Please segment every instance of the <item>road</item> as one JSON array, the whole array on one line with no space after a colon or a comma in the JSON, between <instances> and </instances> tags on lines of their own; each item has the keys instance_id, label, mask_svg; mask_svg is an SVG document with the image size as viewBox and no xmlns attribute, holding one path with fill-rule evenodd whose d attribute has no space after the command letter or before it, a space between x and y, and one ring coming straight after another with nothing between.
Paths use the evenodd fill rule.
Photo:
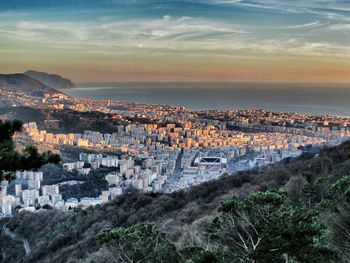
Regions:
<instances>
[{"instance_id":1,"label":"road","mask_svg":"<svg viewBox=\"0 0 350 263\"><path fill-rule=\"evenodd\" d=\"M171 177L168 181L163 187L161 191L161 192L170 193L173 188L175 183L176 184L178 182L181 176L182 169L181 166L181 158L182 160L183 153L180 152L178 155L175 165L175 168L173 173Z\"/></svg>"},{"instance_id":2,"label":"road","mask_svg":"<svg viewBox=\"0 0 350 263\"><path fill-rule=\"evenodd\" d=\"M29 243L27 240L19 236L12 232L11 232L9 228L7 228L7 223L4 223L2 227L3 232L12 239L16 241L22 242L24 250L26 255L30 254L31 251Z\"/></svg>"}]
</instances>

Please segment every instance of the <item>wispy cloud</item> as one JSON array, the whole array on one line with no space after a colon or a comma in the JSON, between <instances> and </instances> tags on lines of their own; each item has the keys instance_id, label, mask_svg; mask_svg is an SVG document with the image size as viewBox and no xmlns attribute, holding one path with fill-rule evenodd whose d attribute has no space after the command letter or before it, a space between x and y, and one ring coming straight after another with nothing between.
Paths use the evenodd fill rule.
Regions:
<instances>
[{"instance_id":1,"label":"wispy cloud","mask_svg":"<svg viewBox=\"0 0 350 263\"><path fill-rule=\"evenodd\" d=\"M291 25L286 27L286 28L291 29L307 29L320 27L325 25L326 24L322 24L318 21L314 21L314 22L307 23L295 25Z\"/></svg>"},{"instance_id":2,"label":"wispy cloud","mask_svg":"<svg viewBox=\"0 0 350 263\"><path fill-rule=\"evenodd\" d=\"M334 24L329 26L329 29L335 31L345 31L350 32L350 23L348 24Z\"/></svg>"},{"instance_id":3,"label":"wispy cloud","mask_svg":"<svg viewBox=\"0 0 350 263\"><path fill-rule=\"evenodd\" d=\"M296 0L292 1L278 0L214 0L194 0L194 2L200 2L205 3L211 5L227 5L256 9L261 9L267 11L269 10L273 12L276 11L283 13L311 14L330 19L350 20L350 1L344 0Z\"/></svg>"},{"instance_id":4,"label":"wispy cloud","mask_svg":"<svg viewBox=\"0 0 350 263\"><path fill-rule=\"evenodd\" d=\"M97 23L77 22L57 22L45 23L38 21L22 21L16 24L4 23L0 24L0 32L4 39L25 45L29 43L38 47L47 46L51 49L83 52L89 54L109 54L125 52L135 52L135 49L146 50L152 53L156 52L165 56L173 52L185 52L189 55L238 57L255 57L265 54L288 56L319 56L350 57L350 48L325 41L319 42L301 38L301 37L258 38L250 31L237 25L200 18L188 17L174 17L165 15L156 19L137 19L125 21L101 21ZM316 28L324 25L317 21L308 23L285 26L279 29L302 30ZM347 27L344 25L333 25L333 30Z\"/></svg>"},{"instance_id":5,"label":"wispy cloud","mask_svg":"<svg viewBox=\"0 0 350 263\"><path fill-rule=\"evenodd\" d=\"M73 43L79 43L85 40L90 43L100 43L104 45L118 45L138 42L153 43L165 43L172 42L176 43L197 42L219 42L226 39L235 38L250 34L247 30L242 29L238 26L208 20L200 18L184 17L174 18L165 14L163 17L156 19L137 19L125 21L103 21L99 23L67 22L53 22L27 21L22 21L14 25L6 23L1 24L0 27L6 38L10 37L18 38L40 42L53 41L57 43L69 41Z\"/></svg>"},{"instance_id":6,"label":"wispy cloud","mask_svg":"<svg viewBox=\"0 0 350 263\"><path fill-rule=\"evenodd\" d=\"M340 61L345 65L349 65L350 57L350 0L295 0L291 1L273 0L186 0L182 1L136 0L131 1L113 0L104 0L101 8L99 0L91 6L84 6L83 11L72 2L66 1L54 8L12 9L8 11L0 11L0 54L16 57L20 51L23 58L27 52L28 56L39 61L51 56L53 60L86 61L96 61L113 60L113 63L124 63L124 57L132 64L142 60L145 64L153 60L165 67L171 58L175 61L188 61L201 67L201 61L217 63L219 69L225 70L225 65L239 63L261 66L286 61L323 61ZM110 9L107 3L111 3Z\"/></svg>"}]
</instances>

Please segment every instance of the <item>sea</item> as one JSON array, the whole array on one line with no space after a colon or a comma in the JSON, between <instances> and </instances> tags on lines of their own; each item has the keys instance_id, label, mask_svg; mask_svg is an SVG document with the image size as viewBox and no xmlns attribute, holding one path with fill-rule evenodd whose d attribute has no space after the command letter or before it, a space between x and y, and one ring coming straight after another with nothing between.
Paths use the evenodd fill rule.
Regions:
<instances>
[{"instance_id":1,"label":"sea","mask_svg":"<svg viewBox=\"0 0 350 263\"><path fill-rule=\"evenodd\" d=\"M276 112L295 112L304 113L312 115L335 115L345 117L350 117L350 84L317 84L263 83L85 83L83 84L78 84L76 88L61 90L68 95L75 97L98 99L110 99L120 101L133 102L151 104L179 105L194 110L231 109L264 109Z\"/></svg>"}]
</instances>

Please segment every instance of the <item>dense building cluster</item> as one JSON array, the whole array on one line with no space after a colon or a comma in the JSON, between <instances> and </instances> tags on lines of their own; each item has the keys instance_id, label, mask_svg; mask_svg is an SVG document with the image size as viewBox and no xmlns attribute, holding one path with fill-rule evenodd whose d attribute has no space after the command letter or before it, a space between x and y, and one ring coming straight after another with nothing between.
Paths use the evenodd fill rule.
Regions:
<instances>
[{"instance_id":1,"label":"dense building cluster","mask_svg":"<svg viewBox=\"0 0 350 263\"><path fill-rule=\"evenodd\" d=\"M117 120L112 133L103 133L98 130L86 130L82 132L54 133L44 129L39 129L35 122L25 123L23 129L25 136L17 135L17 140L29 139L37 145L51 149L60 149L67 146L81 148L81 153L72 160L63 160L61 168L64 172L81 176L91 176L91 172L103 168L109 168L104 177L108 184L108 189L104 191L96 198L86 197L63 200L59 190L59 185L41 185L45 175L41 172L25 171L17 172L15 183L3 182L0 199L2 213L6 215L11 214L15 208L29 210L48 205L66 210L78 206L84 207L103 203L127 191L152 192L172 192L204 182L216 179L225 174L234 174L239 171L275 163L285 158L298 156L307 148L313 148L326 145L337 145L350 138L350 119L333 116L313 116L297 113L276 113L263 110L226 110L194 111L177 106L151 105L105 100L98 100L71 98L61 93L48 93L41 97L25 94L16 94L10 90L1 90L1 94L9 106L27 106L36 108L72 110L81 112L98 111L104 113L108 120ZM84 148L98 153L84 152ZM110 154L102 153L106 151Z\"/></svg>"},{"instance_id":2,"label":"dense building cluster","mask_svg":"<svg viewBox=\"0 0 350 263\"><path fill-rule=\"evenodd\" d=\"M62 194L60 193L59 184L49 185L41 185L43 180L43 172L25 171L16 171L16 178L10 183L4 180L1 184L0 196L1 214L5 216L11 215L15 212L26 211L35 211L40 208L46 207L44 206L53 207L63 210L68 210L75 207L86 207L107 202L112 198L121 193L117 192L102 191L101 195L96 198L83 197L79 201L75 198L71 198L66 201L62 199Z\"/></svg>"}]
</instances>

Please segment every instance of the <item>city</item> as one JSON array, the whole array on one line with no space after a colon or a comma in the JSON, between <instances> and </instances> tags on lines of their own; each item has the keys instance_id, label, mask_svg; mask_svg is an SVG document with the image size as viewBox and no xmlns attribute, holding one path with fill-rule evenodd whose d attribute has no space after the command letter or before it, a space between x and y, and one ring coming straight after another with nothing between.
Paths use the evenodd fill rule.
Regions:
<instances>
[{"instance_id":1,"label":"city","mask_svg":"<svg viewBox=\"0 0 350 263\"><path fill-rule=\"evenodd\" d=\"M47 149L59 152L66 146L80 149L80 153L67 162L62 162L62 170L69 173L76 172L77 181L69 179L68 184L84 183L81 178L88 177L91 171L99 171L100 167L112 168L104 173L104 178L109 184L95 197L72 197L64 200L60 191L60 184L42 185L44 172L17 171L15 180L9 185L7 181L2 181L1 196L2 212L4 216L23 210L36 211L45 205L65 210L105 203L119 195L132 191L146 192L173 192L228 175L234 176L237 172L266 166L280 161L286 158L296 157L309 149L314 150L321 147L338 145L350 138L350 119L333 116L313 116L295 113L275 113L262 110L227 110L195 111L180 107L119 102L113 101L99 101L74 98L58 93L43 95L44 99L5 91L1 96L14 107L23 106L38 108L59 110L72 109L83 112L98 111L107 115L107 120L118 120L113 133L104 133L87 129L80 133L74 133L74 126L70 133L56 133L38 128L37 123L33 122L24 124L22 133L15 135L17 142L30 142L42 149ZM84 149L96 151L96 154L84 152Z\"/></svg>"}]
</instances>

